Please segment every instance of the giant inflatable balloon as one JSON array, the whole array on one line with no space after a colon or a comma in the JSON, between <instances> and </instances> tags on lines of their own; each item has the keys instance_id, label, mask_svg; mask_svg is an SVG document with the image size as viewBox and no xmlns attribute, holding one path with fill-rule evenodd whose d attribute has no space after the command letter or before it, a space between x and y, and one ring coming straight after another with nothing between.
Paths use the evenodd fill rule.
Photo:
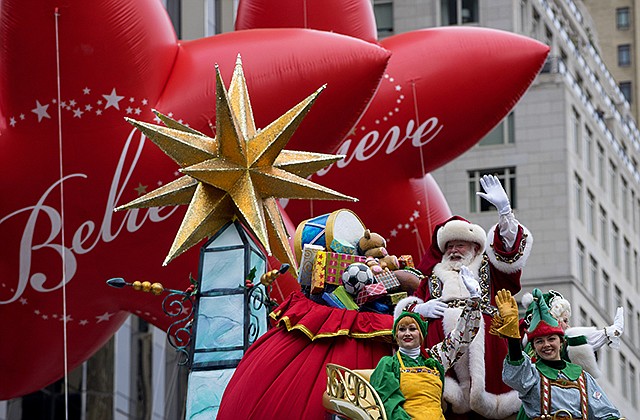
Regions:
<instances>
[{"instance_id":1,"label":"giant inflatable balloon","mask_svg":"<svg viewBox=\"0 0 640 420\"><path fill-rule=\"evenodd\" d=\"M370 105L357 125L343 142L323 142L324 152L344 154L346 159L320 172L313 180L359 198L359 202L344 205L356 212L369 227L387 238L390 252L411 254L420 258L424 243L429 246L433 224L425 216L429 206L442 206L439 202L403 194L408 188L407 183L421 178L468 150L505 117L528 88L540 69L549 51L548 46L532 39L507 32L477 27L440 27L407 32L389 37L378 43L392 53L384 78ZM372 41L370 32L363 33L359 28L374 25L369 0L349 0L324 9L321 0L298 2L291 0L285 2L291 9L302 8L299 13L288 14L285 7L268 8L269 0L251 0L240 3L236 29L289 26L327 29ZM304 220L334 210L334 204L315 202L290 202L285 208L292 219ZM351 27L343 19L335 20L334 16L348 15L352 21L354 11L360 11L360 20L369 23Z\"/></svg>"},{"instance_id":2,"label":"giant inflatable balloon","mask_svg":"<svg viewBox=\"0 0 640 420\"><path fill-rule=\"evenodd\" d=\"M0 192L0 276L1 362L0 401L32 392L63 376L65 339L70 370L91 356L118 328L130 312L164 329L171 320L161 311L161 298L139 292L109 288L104 282L111 277L162 282L165 287L183 290L189 285L189 275L197 276L197 246L165 267L161 265L180 223L185 208L159 208L113 213L113 208L176 178L177 165L124 121L125 116L152 122L152 107L200 131L213 135L210 123L215 121L215 64L228 84L237 55L241 53L257 126L263 127L325 83L326 87L292 139L290 149L304 143L310 151L328 139L342 139L366 107L380 81L390 53L381 47L360 39L328 32L300 29L269 29L240 31L187 42L178 42L167 14L158 0L103 0L95 3L81 0L1 0L0 5Z\"/></svg>"}]
</instances>

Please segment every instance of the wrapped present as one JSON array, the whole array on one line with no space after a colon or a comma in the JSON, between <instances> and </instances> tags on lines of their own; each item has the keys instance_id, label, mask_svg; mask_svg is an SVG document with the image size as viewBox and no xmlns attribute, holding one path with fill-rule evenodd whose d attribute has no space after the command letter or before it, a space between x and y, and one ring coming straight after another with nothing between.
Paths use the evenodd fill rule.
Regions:
<instances>
[{"instance_id":1,"label":"wrapped present","mask_svg":"<svg viewBox=\"0 0 640 420\"><path fill-rule=\"evenodd\" d=\"M334 238L331 242L329 246L329 250L339 253L353 255L357 254L356 248L353 244Z\"/></svg>"},{"instance_id":2,"label":"wrapped present","mask_svg":"<svg viewBox=\"0 0 640 420\"><path fill-rule=\"evenodd\" d=\"M312 271L311 286L310 294L318 294L323 292L325 287L326 277L325 267L326 265L326 257L327 253L324 251L318 251L315 258Z\"/></svg>"},{"instance_id":3,"label":"wrapped present","mask_svg":"<svg viewBox=\"0 0 640 420\"><path fill-rule=\"evenodd\" d=\"M387 293L385 288L382 283L373 283L365 286L358 294L356 301L357 305L362 305L370 301L377 299L386 295Z\"/></svg>"},{"instance_id":4,"label":"wrapped present","mask_svg":"<svg viewBox=\"0 0 640 420\"><path fill-rule=\"evenodd\" d=\"M399 267L400 269L408 267L413 268L415 268L413 260L412 255L401 255L398 259Z\"/></svg>"},{"instance_id":5,"label":"wrapped present","mask_svg":"<svg viewBox=\"0 0 640 420\"><path fill-rule=\"evenodd\" d=\"M357 262L364 263L366 257L357 255L344 254L333 252L326 252L326 270L325 283L330 284L341 285L341 276L344 270L351 264Z\"/></svg>"},{"instance_id":6,"label":"wrapped present","mask_svg":"<svg viewBox=\"0 0 640 420\"><path fill-rule=\"evenodd\" d=\"M339 286L331 293L347 308L345 309L350 309L357 310L359 307L355 302L350 294L346 290L343 286Z\"/></svg>"},{"instance_id":7,"label":"wrapped present","mask_svg":"<svg viewBox=\"0 0 640 420\"><path fill-rule=\"evenodd\" d=\"M332 293L324 292L322 295L323 300L328 304L326 305L337 308L344 309L346 308L344 304Z\"/></svg>"},{"instance_id":8,"label":"wrapped present","mask_svg":"<svg viewBox=\"0 0 640 420\"><path fill-rule=\"evenodd\" d=\"M309 244L305 244L302 251L302 255L300 261L298 281L301 286L310 286L312 277L313 269L314 264L316 255L319 251L323 251L324 249L322 246Z\"/></svg>"},{"instance_id":9,"label":"wrapped present","mask_svg":"<svg viewBox=\"0 0 640 420\"><path fill-rule=\"evenodd\" d=\"M393 293L388 295L388 297L392 305L396 305L399 301L407 297L407 292L396 292L398 293Z\"/></svg>"},{"instance_id":10,"label":"wrapped present","mask_svg":"<svg viewBox=\"0 0 640 420\"><path fill-rule=\"evenodd\" d=\"M388 294L389 293L394 292L400 289L401 285L396 275L391 271L384 271L380 273L375 275L374 274L374 278L377 283L383 284Z\"/></svg>"}]
</instances>

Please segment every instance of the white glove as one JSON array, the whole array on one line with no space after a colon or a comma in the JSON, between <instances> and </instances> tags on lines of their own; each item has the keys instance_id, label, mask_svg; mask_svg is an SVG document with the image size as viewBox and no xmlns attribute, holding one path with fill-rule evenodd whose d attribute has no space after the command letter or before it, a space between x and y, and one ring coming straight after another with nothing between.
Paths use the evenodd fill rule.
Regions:
<instances>
[{"instance_id":1,"label":"white glove","mask_svg":"<svg viewBox=\"0 0 640 420\"><path fill-rule=\"evenodd\" d=\"M470 298L479 298L481 295L480 286L478 281L475 276L466 266L462 266L460 270L460 274L463 281L466 287L470 294Z\"/></svg>"},{"instance_id":2,"label":"white glove","mask_svg":"<svg viewBox=\"0 0 640 420\"><path fill-rule=\"evenodd\" d=\"M498 178L493 175L485 175L480 179L480 183L484 191L485 192L477 192L476 194L491 203L497 208L500 215L505 215L510 213L511 211L510 203L506 193Z\"/></svg>"},{"instance_id":3,"label":"white glove","mask_svg":"<svg viewBox=\"0 0 640 420\"><path fill-rule=\"evenodd\" d=\"M620 337L624 331L624 311L623 307L618 307L614 318L614 322L612 326L605 327L605 333L609 341L609 345L611 348L618 349L620 348Z\"/></svg>"},{"instance_id":4,"label":"white glove","mask_svg":"<svg viewBox=\"0 0 640 420\"><path fill-rule=\"evenodd\" d=\"M442 318L445 310L448 306L446 303L437 299L431 299L424 303L418 304L414 307L413 311L418 313L426 318Z\"/></svg>"}]
</instances>

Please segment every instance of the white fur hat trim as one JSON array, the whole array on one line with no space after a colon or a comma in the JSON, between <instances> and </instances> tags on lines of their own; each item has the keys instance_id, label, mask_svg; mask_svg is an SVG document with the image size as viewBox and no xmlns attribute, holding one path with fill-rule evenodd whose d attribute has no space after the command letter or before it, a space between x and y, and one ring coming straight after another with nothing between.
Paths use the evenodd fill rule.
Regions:
<instances>
[{"instance_id":1,"label":"white fur hat trim","mask_svg":"<svg viewBox=\"0 0 640 420\"><path fill-rule=\"evenodd\" d=\"M483 228L478 225L462 220L451 220L438 230L437 237L438 246L441 252L445 252L447 242L454 240L459 240L477 243L484 252L486 241L486 233Z\"/></svg>"}]
</instances>

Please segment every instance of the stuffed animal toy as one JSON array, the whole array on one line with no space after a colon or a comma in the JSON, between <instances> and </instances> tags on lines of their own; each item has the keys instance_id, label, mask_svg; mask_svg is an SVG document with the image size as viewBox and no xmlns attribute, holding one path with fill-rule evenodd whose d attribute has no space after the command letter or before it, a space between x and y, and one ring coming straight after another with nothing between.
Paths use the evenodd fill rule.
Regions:
<instances>
[{"instance_id":1,"label":"stuffed animal toy","mask_svg":"<svg viewBox=\"0 0 640 420\"><path fill-rule=\"evenodd\" d=\"M358 242L358 254L368 257L366 263L376 275L386 269L393 271L399 269L399 263L397 257L388 253L386 249L386 240L382 236L367 229L366 229L363 236Z\"/></svg>"}]
</instances>

